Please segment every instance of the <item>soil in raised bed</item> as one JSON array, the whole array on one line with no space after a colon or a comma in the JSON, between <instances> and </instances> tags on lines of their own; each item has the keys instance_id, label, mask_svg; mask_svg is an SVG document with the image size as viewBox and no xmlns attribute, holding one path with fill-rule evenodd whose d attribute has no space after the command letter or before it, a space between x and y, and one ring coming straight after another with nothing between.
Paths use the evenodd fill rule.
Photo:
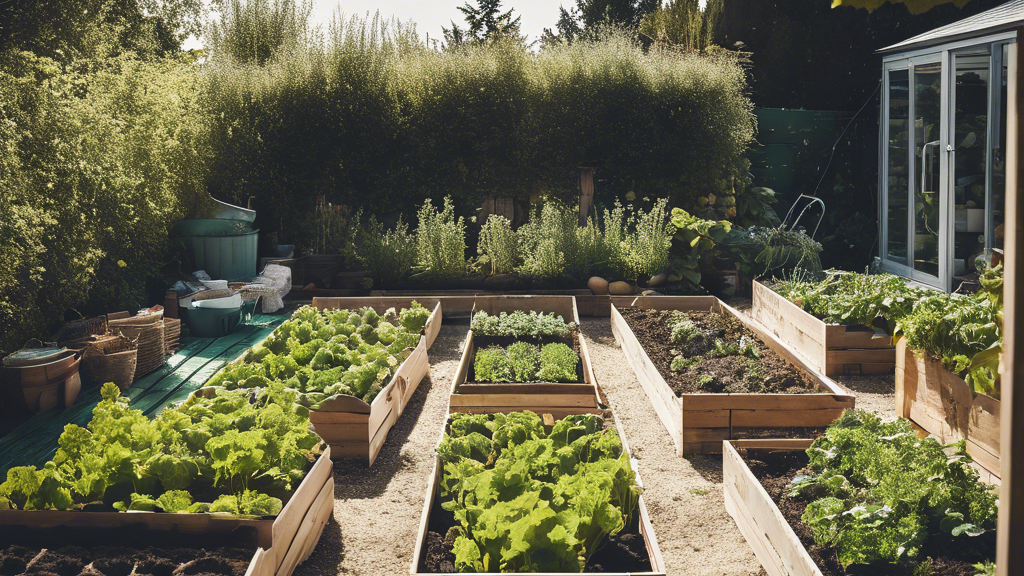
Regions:
<instances>
[{"instance_id":1,"label":"soil in raised bed","mask_svg":"<svg viewBox=\"0 0 1024 576\"><path fill-rule=\"evenodd\" d=\"M466 384L534 384L538 382L521 383L511 382L506 383L498 382L477 382L475 376L475 364L476 354L478 350L492 346L498 346L505 348L516 342L521 341L540 346L551 343L562 343L568 345L576 353L577 359L576 371L577 377L576 381L570 383L584 383L583 371L578 333L572 330L570 336L565 338L551 337L536 339L525 339L503 336L474 336L473 340L472 361L469 366Z\"/></svg>"},{"instance_id":2,"label":"soil in raised bed","mask_svg":"<svg viewBox=\"0 0 1024 576\"><path fill-rule=\"evenodd\" d=\"M801 500L788 497L788 485L799 474L810 472L806 467L809 459L803 450L784 451L749 450L742 458L782 513L821 572L825 576L911 576L910 572L903 567L892 565L851 566L847 571L842 568L833 549L817 545L814 540L811 528L800 520L808 503ZM930 576L975 576L978 570L973 567L977 559L966 560L949 556L949 546L941 549L924 551L931 562Z\"/></svg>"},{"instance_id":3,"label":"soil in raised bed","mask_svg":"<svg viewBox=\"0 0 1024 576\"><path fill-rule=\"evenodd\" d=\"M818 385L807 375L770 349L735 317L714 312L688 312L687 316L703 331L714 336L708 340L720 339L726 342L737 343L744 336L756 345L758 356L756 360L740 354L714 358L706 356L709 349L704 345L689 349L671 342L671 328L680 312L624 308L619 311L656 367L677 396L688 393L773 393L800 394L818 391ZM671 370L672 359L680 355L687 358L702 356L701 362L680 371Z\"/></svg>"},{"instance_id":4,"label":"soil in raised bed","mask_svg":"<svg viewBox=\"0 0 1024 576\"><path fill-rule=\"evenodd\" d=\"M40 576L244 576L252 560L256 546L239 546L248 539L244 535L200 536L169 532L146 531L135 528L106 529L61 527L44 529L20 527L4 527L0 532L0 576L17 576L22 574ZM195 545L200 540L203 546Z\"/></svg>"}]
</instances>

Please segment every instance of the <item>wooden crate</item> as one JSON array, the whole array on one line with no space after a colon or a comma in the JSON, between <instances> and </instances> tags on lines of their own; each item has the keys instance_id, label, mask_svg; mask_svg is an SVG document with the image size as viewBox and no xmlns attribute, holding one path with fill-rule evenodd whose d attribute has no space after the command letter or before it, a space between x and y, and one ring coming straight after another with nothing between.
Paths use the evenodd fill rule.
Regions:
<instances>
[{"instance_id":1,"label":"wooden crate","mask_svg":"<svg viewBox=\"0 0 1024 576\"><path fill-rule=\"evenodd\" d=\"M821 572L777 506L740 456L740 451L748 449L767 449L788 451L805 450L811 445L812 440L740 440L723 442L723 479L725 506L763 567L769 576L822 576Z\"/></svg>"},{"instance_id":2,"label":"wooden crate","mask_svg":"<svg viewBox=\"0 0 1024 576\"><path fill-rule=\"evenodd\" d=\"M529 410L539 413L549 413L560 419L569 414L592 413L599 410L599 395L596 377L591 364L585 339L581 333L577 333L583 372L584 383L521 383L467 384L468 374L475 357L474 333L470 329L450 394L450 409L455 412L486 413ZM519 310L553 313L561 316L568 322L580 323L573 296L487 296L476 298L472 314L482 310L492 315Z\"/></svg>"},{"instance_id":3,"label":"wooden crate","mask_svg":"<svg viewBox=\"0 0 1024 576\"><path fill-rule=\"evenodd\" d=\"M409 308L414 301L432 311L423 331L426 338L426 348L430 348L438 335L442 324L442 303L439 298L433 297L412 298L408 297L314 297L311 305L321 311L337 309L356 309L364 307L370 307L380 314L393 307L399 312L404 308Z\"/></svg>"},{"instance_id":4,"label":"wooden crate","mask_svg":"<svg viewBox=\"0 0 1024 576\"><path fill-rule=\"evenodd\" d=\"M28 528L89 527L98 529L113 528L130 528L153 533L154 545L159 543L161 533L172 532L195 535L197 541L201 541L204 535L237 534L241 543L255 539L258 548L248 569L247 576L290 576L297 565L306 559L314 548L333 512L334 504L334 483L330 449L326 448L278 515L273 518L250 519L236 518L221 514L177 514L153 512L94 512L39 510L0 510L0 526L23 526Z\"/></svg>"},{"instance_id":5,"label":"wooden crate","mask_svg":"<svg viewBox=\"0 0 1024 576\"><path fill-rule=\"evenodd\" d=\"M967 448L985 482L998 484L1000 476L1000 401L984 394L975 393L964 380L944 369L940 361L908 348L905 339L900 338L896 350L896 411L898 416L908 419L923 433L934 435L944 444L965 440Z\"/></svg>"},{"instance_id":6,"label":"wooden crate","mask_svg":"<svg viewBox=\"0 0 1024 576\"><path fill-rule=\"evenodd\" d=\"M721 452L723 440L743 437L754 429L828 426L845 410L854 408L855 398L830 379L817 373L777 339L727 305L712 296L637 297L632 304L635 308L688 311L711 311L734 316L739 320L772 350L797 368L807 373L823 392L800 394L757 394L693 393L677 396L653 363L620 313L617 305L613 303L611 311L612 330L637 378L673 439L678 455Z\"/></svg>"},{"instance_id":7,"label":"wooden crate","mask_svg":"<svg viewBox=\"0 0 1024 576\"><path fill-rule=\"evenodd\" d=\"M444 470L439 457L435 456L435 465L428 480L420 526L410 571L411 576L430 574L436 576L440 573L420 572L420 563L426 548L426 540L431 512ZM638 504L639 524L652 565L651 571L643 572L633 572L629 574L607 572L601 573L582 573L607 576L663 576L667 573L664 562L650 518L644 497L641 493ZM625 453L630 454L629 447L621 425L613 412L613 423L619 435ZM636 481L642 488L643 484L639 472L638 461L630 456L631 467L636 474ZM546 424L550 425L559 417L549 412L541 414ZM531 576L556 576L548 573L531 573ZM444 574L441 576L455 576L455 574Z\"/></svg>"},{"instance_id":8,"label":"wooden crate","mask_svg":"<svg viewBox=\"0 0 1024 576\"><path fill-rule=\"evenodd\" d=\"M882 336L867 327L827 324L762 284L754 280L751 316L767 330L805 360L814 371L830 376L849 374L892 374L895 368L896 356L895 348L889 336Z\"/></svg>"}]
</instances>

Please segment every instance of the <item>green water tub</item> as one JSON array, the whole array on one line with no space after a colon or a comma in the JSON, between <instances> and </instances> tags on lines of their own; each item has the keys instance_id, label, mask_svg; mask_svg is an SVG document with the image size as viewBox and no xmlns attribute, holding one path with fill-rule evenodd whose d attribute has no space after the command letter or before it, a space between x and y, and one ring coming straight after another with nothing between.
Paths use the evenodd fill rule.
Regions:
<instances>
[{"instance_id":1,"label":"green water tub","mask_svg":"<svg viewBox=\"0 0 1024 576\"><path fill-rule=\"evenodd\" d=\"M197 270L204 270L214 279L233 281L251 279L257 275L258 249L258 230L253 228L250 223L239 220L202 219L180 221L172 227L171 236L182 248L193 257Z\"/></svg>"}]
</instances>

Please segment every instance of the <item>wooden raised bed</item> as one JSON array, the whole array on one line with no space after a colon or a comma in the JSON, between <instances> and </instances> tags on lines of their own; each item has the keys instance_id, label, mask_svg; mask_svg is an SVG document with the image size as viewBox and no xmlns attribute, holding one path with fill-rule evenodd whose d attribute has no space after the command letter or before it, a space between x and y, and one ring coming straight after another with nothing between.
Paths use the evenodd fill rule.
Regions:
<instances>
[{"instance_id":1,"label":"wooden raised bed","mask_svg":"<svg viewBox=\"0 0 1024 576\"><path fill-rule=\"evenodd\" d=\"M313 430L331 446L332 452L336 458L367 458L369 466L373 464L387 437L388 433L404 410L421 381L429 372L428 348L438 334L442 320L441 303L427 298L416 298L424 306L433 305L433 310L418 344L411 354L398 368L388 385L368 404L361 399L347 395L336 395L323 402L319 409L310 411L310 420ZM330 309L350 309L369 306L382 315L390 307L399 309L412 303L412 298L316 298L313 304L321 310Z\"/></svg>"},{"instance_id":2,"label":"wooden raised bed","mask_svg":"<svg viewBox=\"0 0 1024 576\"><path fill-rule=\"evenodd\" d=\"M455 574L434 573L421 571L420 567L426 548L426 542L430 517L444 469L435 450L435 464L428 481L423 511L410 572L412 576L431 574L435 576L455 576ZM652 565L650 571L626 574L609 572L597 573L582 573L587 574L607 576L665 576L666 569L650 518L643 494L641 493L637 507L641 534L644 538L648 554ZM612 413L613 424L618 432L625 454L631 454L622 428L616 416ZM631 466L636 475L636 482L643 488L637 460L630 455ZM553 425L554 421L558 417L549 412L542 413L545 425ZM531 573L531 576L555 576L548 573ZM451 412L459 412L453 408ZM443 441L444 432L441 437Z\"/></svg>"},{"instance_id":3,"label":"wooden raised bed","mask_svg":"<svg viewBox=\"0 0 1024 576\"><path fill-rule=\"evenodd\" d=\"M759 282L753 281L751 316L777 338L805 360L814 371L830 376L849 374L891 374L895 368L896 352L891 337L878 335L874 330L864 326L850 326L827 324Z\"/></svg>"},{"instance_id":4,"label":"wooden raised bed","mask_svg":"<svg viewBox=\"0 0 1024 576\"><path fill-rule=\"evenodd\" d=\"M923 432L934 435L944 444L964 440L968 451L982 475L982 480L991 483L998 483L1000 475L1000 401L987 395L974 392L964 380L944 369L940 361L908 348L905 339L900 338L896 350L896 411L898 416L908 419Z\"/></svg>"},{"instance_id":5,"label":"wooden raised bed","mask_svg":"<svg viewBox=\"0 0 1024 576\"><path fill-rule=\"evenodd\" d=\"M812 444L811 440L769 440L727 441L723 442L723 479L725 506L763 567L769 576L822 576L821 572L781 512L741 457L739 451L749 449L767 449L787 451L805 450Z\"/></svg>"},{"instance_id":6,"label":"wooden raised bed","mask_svg":"<svg viewBox=\"0 0 1024 576\"><path fill-rule=\"evenodd\" d=\"M582 365L583 383L535 383L481 384L467 383L470 368L475 358L474 332L470 329L456 375L453 381L450 396L450 410L454 412L477 413L486 413L529 410L538 413L549 413L560 419L570 414L591 413L599 411L599 396L596 377L592 368L586 343L582 333L577 334ZM567 322L574 322L579 326L579 318L573 296L486 296L476 298L472 314L482 310L492 315L520 310L558 314Z\"/></svg>"},{"instance_id":7,"label":"wooden raised bed","mask_svg":"<svg viewBox=\"0 0 1024 576\"><path fill-rule=\"evenodd\" d=\"M290 576L296 567L310 555L332 514L334 506L334 482L330 448L326 448L278 515L273 518L248 519L237 518L222 514L203 514L143 512L100 512L33 510L0 510L0 525L31 528L55 528L61 526L103 528L131 528L154 533L154 545L159 543L160 533L170 531L195 535L197 541L201 542L204 535L237 534L241 543L255 540L258 548L245 576Z\"/></svg>"},{"instance_id":8,"label":"wooden raised bed","mask_svg":"<svg viewBox=\"0 0 1024 576\"><path fill-rule=\"evenodd\" d=\"M763 394L691 393L677 396L653 363L620 313L617 304L612 304L611 315L612 330L629 363L663 423L672 437L679 455L721 452L723 440L742 437L757 429L824 427L832 423L844 410L854 408L855 398L830 379L819 374L773 336L713 296L658 296L633 298L631 306L644 309L713 312L734 316L778 355L805 372L819 385L823 392L802 394Z\"/></svg>"}]
</instances>

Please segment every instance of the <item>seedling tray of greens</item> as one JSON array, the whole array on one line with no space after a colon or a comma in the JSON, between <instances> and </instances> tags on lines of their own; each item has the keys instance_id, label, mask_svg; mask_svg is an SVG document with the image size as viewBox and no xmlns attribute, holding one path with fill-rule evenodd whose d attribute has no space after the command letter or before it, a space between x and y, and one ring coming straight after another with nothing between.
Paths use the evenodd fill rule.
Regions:
<instances>
[{"instance_id":1,"label":"seedling tray of greens","mask_svg":"<svg viewBox=\"0 0 1024 576\"><path fill-rule=\"evenodd\" d=\"M502 313L496 317L482 311L474 315L471 326L473 333L470 352L473 361L469 368L467 382L471 384L518 383L584 383L584 378L578 329L574 323L566 323L562 317L554 314L516 311L510 314Z\"/></svg>"},{"instance_id":2,"label":"seedling tray of greens","mask_svg":"<svg viewBox=\"0 0 1024 576\"><path fill-rule=\"evenodd\" d=\"M920 439L909 421L882 422L877 416L863 411L848 411L805 449L790 441L787 447L774 440L750 440L737 442L726 450L725 467L727 506L755 550L781 547L776 555L757 554L766 567L782 555L789 565L800 566L793 574L804 574L815 567L825 576L872 574L899 576L953 576L994 574L997 495L992 487L980 481L962 442L944 446L933 438ZM764 491L751 490L747 482L760 484ZM764 511L776 507L775 522ZM795 538L785 538L787 529Z\"/></svg>"},{"instance_id":3,"label":"seedling tray of greens","mask_svg":"<svg viewBox=\"0 0 1024 576\"><path fill-rule=\"evenodd\" d=\"M663 564L642 497L642 488L621 434L608 414L572 415L560 420L527 411L504 414L451 414L437 452L437 458L424 511L411 573L511 573L664 574Z\"/></svg>"}]
</instances>

